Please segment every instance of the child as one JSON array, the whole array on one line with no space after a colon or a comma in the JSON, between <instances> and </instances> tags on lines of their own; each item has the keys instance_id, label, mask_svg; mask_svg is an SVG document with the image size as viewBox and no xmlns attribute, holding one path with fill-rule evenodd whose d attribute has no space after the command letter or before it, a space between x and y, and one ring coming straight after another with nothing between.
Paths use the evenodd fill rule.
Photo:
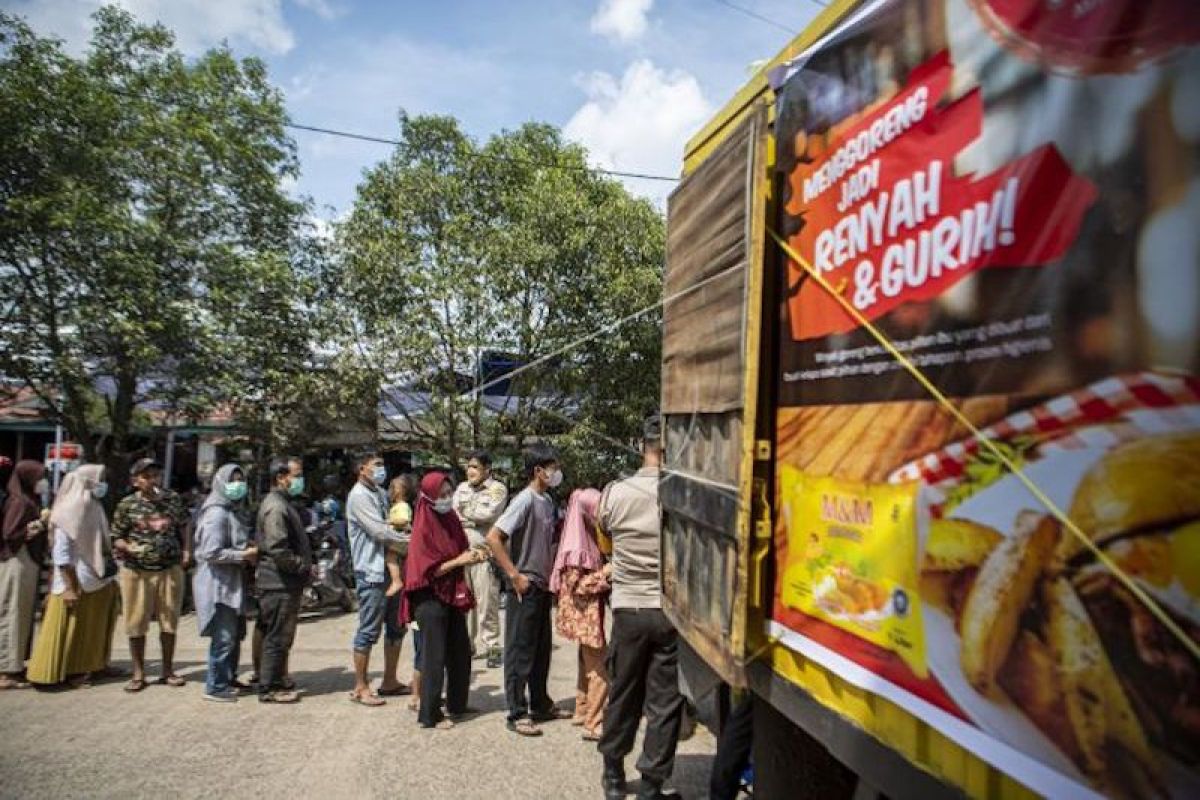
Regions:
<instances>
[{"instance_id":1,"label":"child","mask_svg":"<svg viewBox=\"0 0 1200 800\"><path fill-rule=\"evenodd\" d=\"M389 512L389 524L400 533L410 530L412 519L412 509L409 501L414 493L415 483L412 476L405 474L392 479L389 488L389 499L391 504ZM403 588L401 561L406 546L402 544L388 543L385 555L386 566L390 579L390 583L385 595L390 598L399 594Z\"/></svg>"}]
</instances>

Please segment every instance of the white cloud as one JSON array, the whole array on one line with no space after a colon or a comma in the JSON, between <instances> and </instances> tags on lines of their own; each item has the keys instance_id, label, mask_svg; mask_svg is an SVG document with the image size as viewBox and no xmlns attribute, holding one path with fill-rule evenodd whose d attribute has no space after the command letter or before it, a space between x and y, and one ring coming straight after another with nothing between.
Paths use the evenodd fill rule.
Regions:
<instances>
[{"instance_id":1,"label":"white cloud","mask_svg":"<svg viewBox=\"0 0 1200 800\"><path fill-rule=\"evenodd\" d=\"M692 74L679 70L665 71L646 59L633 62L619 79L608 73L598 72L582 77L579 82L589 97L564 126L564 135L588 148L593 165L603 168L660 175L679 175L686 139L706 120L713 109ZM674 184L636 179L624 179L631 191L650 197L661 204Z\"/></svg>"},{"instance_id":2,"label":"white cloud","mask_svg":"<svg viewBox=\"0 0 1200 800\"><path fill-rule=\"evenodd\" d=\"M345 9L326 0L293 0L297 6L304 8L314 13L323 19L328 20L333 20L345 13Z\"/></svg>"},{"instance_id":3,"label":"white cloud","mask_svg":"<svg viewBox=\"0 0 1200 800\"><path fill-rule=\"evenodd\" d=\"M648 24L647 16L653 4L653 0L602 0L601 4L591 19L590 26L593 33L628 42L640 38L646 31Z\"/></svg>"},{"instance_id":4,"label":"white cloud","mask_svg":"<svg viewBox=\"0 0 1200 800\"><path fill-rule=\"evenodd\" d=\"M266 53L284 54L295 46L295 35L284 19L283 0L107 0L126 9L142 22L161 22L175 32L178 48L193 55L226 40L235 46L247 46ZM26 18L34 29L43 35L52 34L64 39L72 51L79 52L86 48L92 28L91 16L106 0L23 0L12 5L11 10ZM321 15L323 9L334 12L325 0L295 0Z\"/></svg>"}]
</instances>

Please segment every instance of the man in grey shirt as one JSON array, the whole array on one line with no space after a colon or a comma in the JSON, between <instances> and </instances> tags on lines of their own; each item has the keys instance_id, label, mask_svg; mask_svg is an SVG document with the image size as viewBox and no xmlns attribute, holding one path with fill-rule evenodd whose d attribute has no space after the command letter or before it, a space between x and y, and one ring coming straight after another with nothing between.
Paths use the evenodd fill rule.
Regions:
<instances>
[{"instance_id":1,"label":"man in grey shirt","mask_svg":"<svg viewBox=\"0 0 1200 800\"><path fill-rule=\"evenodd\" d=\"M504 657L505 694L508 707L507 728L523 736L539 736L543 733L536 723L571 716L556 708L547 690L552 642L551 611L553 597L548 588L553 561L553 541L557 511L547 492L562 483L562 475L556 452L546 445L535 444L524 452L525 469L529 481L528 486L515 496L488 534L487 539L493 557L507 578L509 595L507 604Z\"/></svg>"},{"instance_id":2,"label":"man in grey shirt","mask_svg":"<svg viewBox=\"0 0 1200 800\"><path fill-rule=\"evenodd\" d=\"M358 478L347 499L346 514L359 606L359 624L353 640L353 661L355 673L355 687L349 699L364 706L379 706L385 703L381 696L398 696L407 693L407 688L397 680L397 671L402 641L405 631L399 620L399 594L390 599L386 595L387 579L385 553L388 542L407 544L409 537L394 530L388 522L388 501L382 489L387 477L383 460L375 451L360 453L354 460L353 466ZM378 640L382 629L385 633L385 660L384 675L377 694L371 692L368 675L371 649Z\"/></svg>"},{"instance_id":3,"label":"man in grey shirt","mask_svg":"<svg viewBox=\"0 0 1200 800\"><path fill-rule=\"evenodd\" d=\"M604 757L603 787L608 800L625 797L624 757L632 750L642 714L648 719L643 747L637 766L642 778L637 798L644 800L678 797L661 789L672 773L684 705L678 684L678 634L662 610L659 582L661 519L658 492L662 454L660 421L656 414L645 422L643 433L643 467L631 477L610 484L602 494L597 514L599 527L612 543L612 584L613 632L609 647L611 687L599 749Z\"/></svg>"}]
</instances>

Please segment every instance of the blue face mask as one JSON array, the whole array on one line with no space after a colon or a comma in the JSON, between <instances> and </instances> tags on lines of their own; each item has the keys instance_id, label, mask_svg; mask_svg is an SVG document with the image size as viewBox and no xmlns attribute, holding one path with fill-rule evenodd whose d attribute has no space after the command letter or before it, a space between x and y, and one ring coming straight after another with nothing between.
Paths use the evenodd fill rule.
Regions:
<instances>
[{"instance_id":1,"label":"blue face mask","mask_svg":"<svg viewBox=\"0 0 1200 800\"><path fill-rule=\"evenodd\" d=\"M299 496L304 492L305 486L305 481L303 476L297 476L291 478L287 491L290 496Z\"/></svg>"},{"instance_id":2,"label":"blue face mask","mask_svg":"<svg viewBox=\"0 0 1200 800\"><path fill-rule=\"evenodd\" d=\"M372 480L377 486L381 486L386 482L387 476L387 471L385 466L379 466L374 468L372 475Z\"/></svg>"},{"instance_id":3,"label":"blue face mask","mask_svg":"<svg viewBox=\"0 0 1200 800\"><path fill-rule=\"evenodd\" d=\"M232 501L238 501L244 498L247 494L247 485L245 481L229 482L224 487L223 493L226 498Z\"/></svg>"},{"instance_id":4,"label":"blue face mask","mask_svg":"<svg viewBox=\"0 0 1200 800\"><path fill-rule=\"evenodd\" d=\"M93 496L97 499L102 499L108 494L108 484L103 482L98 482L93 486L91 491Z\"/></svg>"}]
</instances>

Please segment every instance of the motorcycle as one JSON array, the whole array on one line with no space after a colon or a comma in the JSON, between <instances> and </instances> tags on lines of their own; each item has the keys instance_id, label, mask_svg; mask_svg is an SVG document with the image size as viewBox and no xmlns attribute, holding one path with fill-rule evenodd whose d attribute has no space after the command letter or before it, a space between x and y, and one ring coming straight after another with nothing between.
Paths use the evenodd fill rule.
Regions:
<instances>
[{"instance_id":1,"label":"motorcycle","mask_svg":"<svg viewBox=\"0 0 1200 800\"><path fill-rule=\"evenodd\" d=\"M314 579L304 592L303 601L303 610L310 611L336 606L345 612L355 611L357 606L355 594L346 583L344 563L345 558L332 522L324 522L309 529L315 558Z\"/></svg>"}]
</instances>

